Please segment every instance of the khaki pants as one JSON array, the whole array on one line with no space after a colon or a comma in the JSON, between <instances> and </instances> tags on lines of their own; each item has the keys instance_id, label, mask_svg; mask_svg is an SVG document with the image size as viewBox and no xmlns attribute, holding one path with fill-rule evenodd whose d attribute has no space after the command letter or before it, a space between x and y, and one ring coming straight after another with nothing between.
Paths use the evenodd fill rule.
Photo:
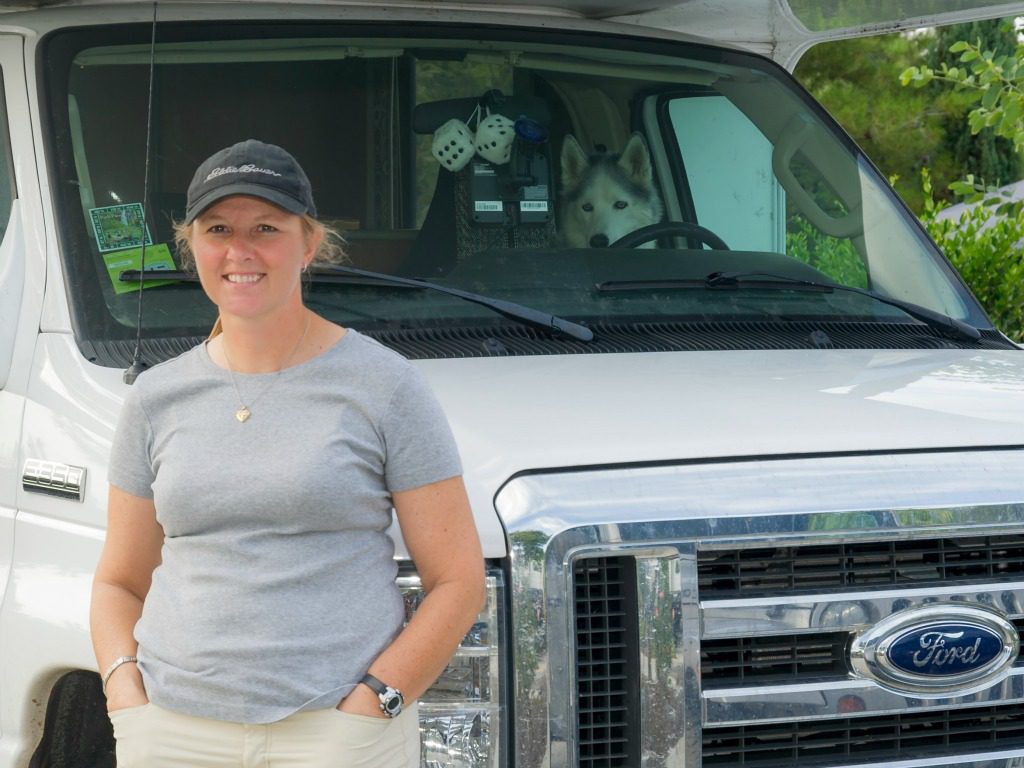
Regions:
<instances>
[{"instance_id":1,"label":"khaki pants","mask_svg":"<svg viewBox=\"0 0 1024 768\"><path fill-rule=\"evenodd\" d=\"M210 720L175 713L150 704L115 711L109 714L115 731L117 768L356 768L362 766L397 768L419 768L420 742L417 709L414 703L393 720L344 713L334 709L300 712L281 721L264 725L250 725Z\"/></svg>"}]
</instances>

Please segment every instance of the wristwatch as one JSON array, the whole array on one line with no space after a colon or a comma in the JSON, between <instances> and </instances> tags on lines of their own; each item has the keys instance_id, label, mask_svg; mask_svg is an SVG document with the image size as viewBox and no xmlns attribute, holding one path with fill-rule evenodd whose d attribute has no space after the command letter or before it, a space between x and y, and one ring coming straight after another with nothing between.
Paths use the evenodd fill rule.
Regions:
<instances>
[{"instance_id":1,"label":"wristwatch","mask_svg":"<svg viewBox=\"0 0 1024 768\"><path fill-rule=\"evenodd\" d=\"M401 712L404 705L404 698L402 693L397 689L387 685L372 675L368 673L360 681L377 694L380 704L380 708L384 715L389 718L397 717Z\"/></svg>"}]
</instances>

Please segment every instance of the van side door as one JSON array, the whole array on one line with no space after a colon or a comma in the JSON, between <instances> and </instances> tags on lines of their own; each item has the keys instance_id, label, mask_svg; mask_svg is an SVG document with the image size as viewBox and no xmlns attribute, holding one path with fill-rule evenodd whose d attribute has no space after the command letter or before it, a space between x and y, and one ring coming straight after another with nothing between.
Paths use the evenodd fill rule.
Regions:
<instances>
[{"instance_id":1,"label":"van side door","mask_svg":"<svg viewBox=\"0 0 1024 768\"><path fill-rule=\"evenodd\" d=\"M24 429L34 357L41 321L46 272L46 245L33 126L24 59L25 39L19 34L0 33L0 597L6 607L10 598L8 591L14 556L15 526L22 489L24 465ZM6 705L0 712L0 732L11 733L12 713ZM7 624L0 612L0 655L8 653ZM5 670L0 676L0 701L6 702L7 679Z\"/></svg>"}]
</instances>

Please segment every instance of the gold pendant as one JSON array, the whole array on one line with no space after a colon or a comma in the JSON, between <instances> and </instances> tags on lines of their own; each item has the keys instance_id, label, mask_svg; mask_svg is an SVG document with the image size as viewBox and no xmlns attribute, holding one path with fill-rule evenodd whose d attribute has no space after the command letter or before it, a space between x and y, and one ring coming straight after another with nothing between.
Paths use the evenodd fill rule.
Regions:
<instances>
[{"instance_id":1,"label":"gold pendant","mask_svg":"<svg viewBox=\"0 0 1024 768\"><path fill-rule=\"evenodd\" d=\"M237 410L235 416L236 420L242 423L246 422L251 416L251 411L245 406L243 406Z\"/></svg>"}]
</instances>

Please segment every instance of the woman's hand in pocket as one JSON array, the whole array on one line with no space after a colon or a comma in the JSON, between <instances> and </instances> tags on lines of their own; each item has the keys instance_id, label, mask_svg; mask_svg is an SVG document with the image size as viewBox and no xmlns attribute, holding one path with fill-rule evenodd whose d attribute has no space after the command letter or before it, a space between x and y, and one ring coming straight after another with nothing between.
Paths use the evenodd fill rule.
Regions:
<instances>
[{"instance_id":1,"label":"woman's hand in pocket","mask_svg":"<svg viewBox=\"0 0 1024 768\"><path fill-rule=\"evenodd\" d=\"M358 683L345 699L337 706L338 710L346 713L378 718L387 719L381 709L378 697L369 687Z\"/></svg>"},{"instance_id":2,"label":"woman's hand in pocket","mask_svg":"<svg viewBox=\"0 0 1024 768\"><path fill-rule=\"evenodd\" d=\"M107 706L108 712L145 705L149 701L143 685L142 677L135 664L125 664L114 673L108 681L106 690Z\"/></svg>"}]
</instances>

